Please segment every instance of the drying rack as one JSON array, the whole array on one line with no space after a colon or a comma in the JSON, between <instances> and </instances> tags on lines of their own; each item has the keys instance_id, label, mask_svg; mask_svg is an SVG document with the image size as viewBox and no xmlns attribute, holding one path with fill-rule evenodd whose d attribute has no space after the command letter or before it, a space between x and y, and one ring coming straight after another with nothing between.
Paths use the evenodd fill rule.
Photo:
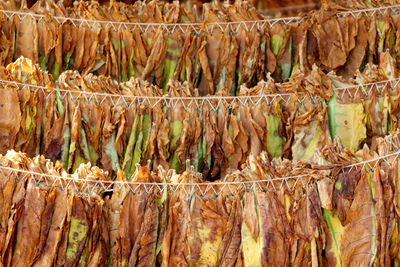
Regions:
<instances>
[{"instance_id":1,"label":"drying rack","mask_svg":"<svg viewBox=\"0 0 400 267\"><path fill-rule=\"evenodd\" d=\"M209 193L218 195L223 193L234 194L240 190L252 190L265 192L267 191L294 190L296 186L301 184L302 188L306 188L312 180L312 174L304 174L292 176L269 178L271 179L243 181L222 181L194 183L190 182L174 183L141 182L85 179L72 176L60 176L47 174L4 166L0 162L0 173L8 177L13 174L19 181L32 180L37 186L56 187L62 190L71 189L78 193L97 194L116 191L125 188L133 193L144 192L148 194L153 193L160 193L167 191L174 193L179 190L189 196L195 193L204 196ZM396 152L351 164L343 166L333 165L323 165L324 168L312 171L325 171L331 169L338 168L343 172L349 173L355 169L363 171L366 168L373 172L378 165L382 163L392 167L399 158L400 150ZM139 169L139 164L136 169Z\"/></svg>"},{"instance_id":2,"label":"drying rack","mask_svg":"<svg viewBox=\"0 0 400 267\"><path fill-rule=\"evenodd\" d=\"M261 191L286 189L293 190L299 183L304 187L308 186L312 179L309 174L248 181L188 183L162 183L140 182L83 179L78 177L70 176L59 176L12 168L0 165L0 173L7 176L14 175L20 180L30 179L37 185L59 187L63 190L73 188L76 192L92 194L102 192L111 192L125 187L133 193L143 191L147 193L168 191L175 192L181 190L189 195L196 193L204 196L208 193L220 194L225 191L233 194L237 190L257 190ZM128 107L135 103L141 105L147 105L154 107L160 104L169 107L176 107L180 102L186 111L193 105L199 108L208 105L214 110L218 109L221 104L232 106L237 103L241 105L256 105L263 103L270 105L278 98L288 105L293 94L276 94L249 96L208 96L204 97L136 96L101 93L69 90L33 85L12 81L0 80L0 84L6 84L15 86L21 89L28 89L36 93L41 91L46 97L57 92L62 98L69 97L73 100L83 99L88 102L93 100L100 104L108 99L113 105L123 104ZM236 33L242 30L249 32L256 30L262 30L267 27L272 27L278 23L288 24L293 23L299 23L308 18L307 16L299 17L276 18L260 20L205 23L198 22L194 23L147 23L106 21L54 16L50 18L61 26L67 23L75 27L101 28L107 28L117 31L126 30L133 31L137 29L142 33L150 31L164 30L168 33L179 31L183 33L193 32L197 34L204 33L212 34L215 30ZM371 83L338 88L334 90L336 96L341 100L347 93L352 99L358 95L367 97L375 90L381 95L385 90L397 88L400 78ZM379 163L392 164L398 159L400 151L394 153L340 167L341 170L349 172L355 168L368 168L373 171ZM399 14L400 5L392 5L394 6L337 12L336 17L343 17L349 16L358 17L362 15L370 16L379 15L385 15L389 13ZM46 15L18 11L0 10L0 14L4 15L8 20L15 18L21 20L28 18L38 21L50 19ZM314 102L314 96L306 95L301 99L297 99L301 104L306 97L311 97ZM387 161L394 156L392 162ZM340 166L330 166L335 169Z\"/></svg>"},{"instance_id":3,"label":"drying rack","mask_svg":"<svg viewBox=\"0 0 400 267\"><path fill-rule=\"evenodd\" d=\"M46 86L33 85L19 82L0 79L0 85L5 86L14 86L22 91L24 89L29 90L33 93L41 92L46 97L57 93L62 101L66 96L74 101L83 100L88 103L94 101L100 106L104 101L108 101L113 105L123 105L128 108L135 104L141 106L145 106L153 108L159 105L174 109L179 103L186 111L194 106L199 109L206 107L210 107L212 111L216 111L223 105L230 108L238 104L241 106L256 106L260 104L271 105L274 101L281 100L285 106L289 104L294 94L295 93L283 93L254 95L234 96L215 96L193 97L173 97L165 95L163 96L139 96L82 91L53 88ZM394 90L400 85L400 78L393 79L335 88L333 91L336 97L341 101L346 94L352 99L356 97L369 97L375 90L378 95L382 95L385 91ZM300 92L297 101L301 105L308 96L314 104L317 101L315 96L309 94L305 94Z\"/></svg>"},{"instance_id":4,"label":"drying rack","mask_svg":"<svg viewBox=\"0 0 400 267\"><path fill-rule=\"evenodd\" d=\"M68 23L74 27L101 28L111 29L117 31L128 30L132 32L137 29L142 33L150 31L156 32L158 30L163 30L170 34L176 31L179 31L184 34L191 32L198 34L203 32L211 34L217 29L223 33L229 32L238 33L241 29L249 32L256 30L260 31L268 27L269 28L278 23L282 23L286 25L294 22L299 23L307 19L307 16L297 17L270 18L261 20L241 21L219 22L205 22L183 23L152 23L130 22L125 22L98 20L74 18L58 16L52 16L51 19L61 25ZM357 17L364 15L368 16L381 15L385 15L390 12L398 15L400 5L393 5L384 7L344 11L338 12L335 16L342 17L350 16ZM47 20L49 15L38 14L27 12L0 9L0 14L2 14L9 20L15 17L20 20L27 18L35 19L38 22L42 20Z\"/></svg>"}]
</instances>

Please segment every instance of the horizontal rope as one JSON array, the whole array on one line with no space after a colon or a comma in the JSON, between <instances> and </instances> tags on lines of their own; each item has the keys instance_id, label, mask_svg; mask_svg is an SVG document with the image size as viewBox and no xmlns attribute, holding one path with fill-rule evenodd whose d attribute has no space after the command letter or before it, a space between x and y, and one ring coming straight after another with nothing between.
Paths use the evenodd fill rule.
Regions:
<instances>
[{"instance_id":1,"label":"horizontal rope","mask_svg":"<svg viewBox=\"0 0 400 267\"><path fill-rule=\"evenodd\" d=\"M161 105L171 108L176 108L179 103L186 111L194 105L198 109L209 106L214 112L223 105L229 108L237 104L244 106L256 106L260 104L270 105L277 100L282 100L284 105L289 104L294 93L261 94L259 95L233 96L213 96L191 97L173 97L165 95L163 96L139 96L127 95L71 90L28 84L19 82L0 79L0 85L5 85L14 86L20 89L26 89L36 93L40 91L47 97L52 94L58 92L62 101L66 97L70 97L73 101L84 100L88 103L94 101L99 105L103 104L106 100L110 101L112 105L124 105L129 109L134 103L140 106L144 105L151 108ZM341 100L346 94L352 99L358 96L363 97L369 97L375 89L379 96L390 89L393 90L399 86L400 82L400 78L387 80L357 85L335 88L334 91L337 98ZM300 106L308 96L314 104L316 101L316 96L310 95L305 95L300 92L299 95L304 97L296 98Z\"/></svg>"},{"instance_id":2,"label":"horizontal rope","mask_svg":"<svg viewBox=\"0 0 400 267\"><path fill-rule=\"evenodd\" d=\"M352 99L358 96L363 97L369 97L374 90L376 90L378 94L378 95L382 95L385 91L386 90L391 89L392 91L399 86L400 78L394 78L396 79L392 79L362 84L345 86L343 87L334 88L334 92L337 97L341 100L342 100L345 95L348 95Z\"/></svg>"},{"instance_id":3,"label":"horizontal rope","mask_svg":"<svg viewBox=\"0 0 400 267\"><path fill-rule=\"evenodd\" d=\"M308 186L311 180L311 174L305 174L293 176L279 177L260 180L238 181L223 181L194 183L190 182L174 183L139 182L125 181L97 180L78 178L75 173L71 176L59 176L24 170L4 166L0 163L0 173L8 177L13 173L21 182L31 178L36 185L44 185L50 187L59 187L63 190L71 187L79 193L86 193L91 194L105 192L111 192L117 189L127 188L133 193L143 190L147 193L151 193L155 189L155 193L162 192L166 190L173 192L181 190L189 196L196 192L203 196L210 192L217 194L224 192L228 192L232 194L236 191L241 190L255 190L266 191L271 189L276 191L281 190L285 187L289 190L293 190L299 183L304 187ZM334 168L340 167L344 171L347 169L348 173L355 168L362 167L363 170L367 165L372 172L382 162L392 166L398 158L400 153L400 150L397 152L344 166L331 165L323 165L328 168L313 171L326 171L329 167ZM390 162L387 160L392 157L395 158Z\"/></svg>"},{"instance_id":4,"label":"horizontal rope","mask_svg":"<svg viewBox=\"0 0 400 267\"><path fill-rule=\"evenodd\" d=\"M164 30L169 33L172 33L177 30L185 34L191 31L197 34L204 32L211 34L217 29L224 33L229 32L236 33L243 29L248 32L255 30L261 30L267 27L271 27L278 23L283 23L286 25L293 22L301 23L307 16L297 17L271 18L262 20L241 21L221 22L210 22L180 23L152 23L130 22L107 21L54 16L51 18L60 25L67 23L69 23L75 27L102 28L109 28L115 31L128 30L133 32L134 30L139 29L143 33L150 31ZM340 17L350 16L357 17L361 15L372 16L376 14L380 15L384 15L389 12L398 13L400 5L391 5L393 6L355 10L338 12L336 15ZM7 19L15 17L21 20L28 18L32 18L38 22L45 19L45 15L26 12L0 9L0 13L4 14Z\"/></svg>"}]
</instances>

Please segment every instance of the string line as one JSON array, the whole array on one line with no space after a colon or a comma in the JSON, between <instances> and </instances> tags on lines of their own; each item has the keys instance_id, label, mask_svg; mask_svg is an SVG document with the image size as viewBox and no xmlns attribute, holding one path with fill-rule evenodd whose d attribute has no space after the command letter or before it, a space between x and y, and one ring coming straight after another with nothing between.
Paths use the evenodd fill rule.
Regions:
<instances>
[{"instance_id":1,"label":"string line","mask_svg":"<svg viewBox=\"0 0 400 267\"><path fill-rule=\"evenodd\" d=\"M238 32L242 26L246 31L250 32L255 29L259 30L263 29L267 24L270 27L277 23L282 22L287 25L292 22L300 22L309 17L306 16L298 17L270 18L259 20L240 21L218 22L204 22L182 23L164 23L142 22L124 22L100 20L87 19L58 16L53 16L52 19L56 21L60 26L69 21L73 26L78 27L87 26L87 27L104 25L112 27L116 31L120 31L121 29L132 30L138 28L142 33L151 30L155 31L159 29L163 29L170 33L172 33L178 29L183 33L187 33L188 30L193 30L198 34L203 31L211 34L216 28L224 32L229 31ZM350 15L356 17L362 14L368 15L368 14L372 13L372 15L376 13L385 14L390 11L397 13L400 5L390 5L392 6L345 11L338 12L335 16L342 17ZM26 12L0 9L0 13L2 13L9 19L17 15L21 21L26 17L30 17L38 21L46 18L44 14L39 14Z\"/></svg>"},{"instance_id":2,"label":"string line","mask_svg":"<svg viewBox=\"0 0 400 267\"><path fill-rule=\"evenodd\" d=\"M161 96L150 96L128 95L105 93L87 91L71 90L45 86L27 84L25 83L0 79L0 84L14 86L20 89L28 88L34 93L41 91L46 97L54 92L58 92L61 99L68 95L75 101L79 99L85 99L88 103L94 99L98 104L102 104L108 98L114 105L123 104L127 107L129 107L136 102L140 105L148 105L153 108L160 104L164 104L168 107L174 108L180 102L186 110L195 104L198 108L208 104L213 110L217 110L222 103L232 106L233 104L238 103L243 106L250 105L257 105L264 101L267 105L271 105L275 100L279 99L283 100L285 105L289 104L291 98L295 93L290 92L286 93L262 94L252 95L228 96L208 95L210 96L177 97L165 95ZM387 89L389 84L392 91L400 85L400 78L386 80L363 84L345 86L345 87L334 88L335 95L341 100L347 94L351 99L355 98L357 94L361 94L366 97L370 96L373 90L377 90L380 95ZM306 94L302 92L298 92L298 96L305 96L302 98L298 98L297 100L301 105L307 96L315 103L315 96L311 94Z\"/></svg>"},{"instance_id":3,"label":"string line","mask_svg":"<svg viewBox=\"0 0 400 267\"><path fill-rule=\"evenodd\" d=\"M250 185L275 182L280 181L282 182L281 186L289 180L298 180L304 177L310 178L311 174L304 174L292 176L276 177L267 179L257 180L235 181L227 181L205 182L198 183L192 182L182 182L178 183L170 182L166 182L162 183L158 182L146 182L126 181L104 180L97 180L80 178L75 174L64 176L60 176L49 174L41 173L33 171L18 169L11 167L3 166L1 162L0 167L0 173L9 172L8 176L12 173L24 175L23 179L30 175L32 177L42 177L38 183L44 178L48 184L47 178L51 178L55 180L54 185L56 181L66 181L69 185L72 181L76 188L76 182L87 184L93 184L96 186L102 186L105 191L113 191L112 187L115 186L119 187L124 186L132 187L133 186L151 186L151 188L157 187L158 189L168 187L196 187L198 188L206 186L208 188L216 186ZM355 167L368 165L372 171L382 159L388 164L390 163L386 159L395 156L392 165L397 160L400 153L400 149L399 151L389 154L362 161L344 166L330 165L320 165L326 167L323 169L317 169L313 171L325 171L331 168L335 168L339 167L343 170L350 168L351 170ZM374 167L369 164L373 162L375 162ZM136 171L133 180L137 174Z\"/></svg>"}]
</instances>

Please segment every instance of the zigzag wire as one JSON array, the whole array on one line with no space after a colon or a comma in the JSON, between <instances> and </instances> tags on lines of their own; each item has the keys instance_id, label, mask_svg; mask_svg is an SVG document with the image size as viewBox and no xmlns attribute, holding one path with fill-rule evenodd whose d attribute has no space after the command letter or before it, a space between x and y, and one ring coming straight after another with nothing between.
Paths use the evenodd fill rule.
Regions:
<instances>
[{"instance_id":1,"label":"zigzag wire","mask_svg":"<svg viewBox=\"0 0 400 267\"><path fill-rule=\"evenodd\" d=\"M51 94L58 92L62 101L68 95L74 102L83 99L88 103L93 100L99 105L108 100L114 105L125 105L128 109L133 104L146 105L152 109L159 105L164 105L169 108L174 108L181 103L183 107L187 112L194 104L198 109L209 106L213 111L217 111L221 104L225 104L229 108L233 107L236 102L242 106L255 106L262 104L270 105L276 100L282 100L284 106L288 105L293 94L291 93L250 95L244 96L215 96L193 97L173 97L165 95L163 96L140 96L113 94L84 91L76 91L28 84L0 79L0 85L14 86L20 89L27 89L35 93L41 91L46 98ZM341 100L347 94L353 99L358 95L361 97L369 97L373 90L377 90L379 96L386 90L393 90L400 85L400 78L381 81L357 85L353 85L345 87L335 88L334 92L337 98ZM310 97L314 104L316 100L314 95L304 95L304 97L300 97L296 100L301 105L307 97Z\"/></svg>"},{"instance_id":2,"label":"zigzag wire","mask_svg":"<svg viewBox=\"0 0 400 267\"><path fill-rule=\"evenodd\" d=\"M196 193L203 196L210 192L218 195L225 191L234 195L234 189L239 190L245 190L266 191L270 190L279 191L286 187L289 190L293 190L300 182L302 187L306 188L309 184L311 180L311 176L307 174L298 175L294 176L278 177L260 180L220 182L210 182L194 183L188 182L174 183L138 182L124 181L102 180L96 180L79 178L74 175L60 176L18 169L6 166L0 164L0 173L8 177L14 175L18 181L25 182L28 178L38 186L58 187L62 190L71 189L78 193L96 194L107 192L111 192L125 188L129 190L133 193L140 191L150 194L154 191L156 193L168 190L175 193L181 190L188 195ZM381 163L392 165L399 159L400 150L393 153L340 167L343 172L349 172L355 168L365 168L368 166L372 172ZM390 157L395 157L391 162L387 161ZM331 168L339 166L332 165ZM323 170L314 170L317 171L325 171Z\"/></svg>"},{"instance_id":3,"label":"zigzag wire","mask_svg":"<svg viewBox=\"0 0 400 267\"><path fill-rule=\"evenodd\" d=\"M60 25L67 23L79 28L80 27L97 28L99 27L110 28L115 31L125 30L129 30L132 32L137 29L144 33L150 30L154 32L160 29L166 31L170 34L177 30L184 34L190 30L196 34L199 34L203 32L210 34L217 28L224 33L228 31L236 33L243 27L245 31L250 32L256 29L260 31L266 27L272 27L277 23L283 23L286 25L293 22L302 22L307 16L299 17L271 18L262 20L242 21L223 22L203 23L199 22L193 23L151 23L129 22L106 21L54 16L54 17L50 17ZM336 15L339 17L343 17L350 16L357 17L363 14L367 16L372 16L376 14L380 15L384 15L390 12L398 14L400 5L391 5L393 6L355 10L338 12ZM16 16L20 21L27 17L30 17L38 22L45 18L45 15L26 12L0 9L0 13L4 14L7 19L11 19Z\"/></svg>"}]
</instances>

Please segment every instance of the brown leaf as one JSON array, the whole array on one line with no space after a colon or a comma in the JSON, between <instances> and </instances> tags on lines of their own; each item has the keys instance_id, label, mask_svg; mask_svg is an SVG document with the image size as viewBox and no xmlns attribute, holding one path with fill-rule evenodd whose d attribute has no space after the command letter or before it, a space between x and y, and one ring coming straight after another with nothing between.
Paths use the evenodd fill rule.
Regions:
<instances>
[{"instance_id":1,"label":"brown leaf","mask_svg":"<svg viewBox=\"0 0 400 267\"><path fill-rule=\"evenodd\" d=\"M16 139L16 136L20 129L21 113L19 108L19 100L17 92L14 88L8 87L0 90L0 114L9 114L6 116L1 116L0 121L0 153L5 154L7 150L8 150L14 147L14 143Z\"/></svg>"}]
</instances>

